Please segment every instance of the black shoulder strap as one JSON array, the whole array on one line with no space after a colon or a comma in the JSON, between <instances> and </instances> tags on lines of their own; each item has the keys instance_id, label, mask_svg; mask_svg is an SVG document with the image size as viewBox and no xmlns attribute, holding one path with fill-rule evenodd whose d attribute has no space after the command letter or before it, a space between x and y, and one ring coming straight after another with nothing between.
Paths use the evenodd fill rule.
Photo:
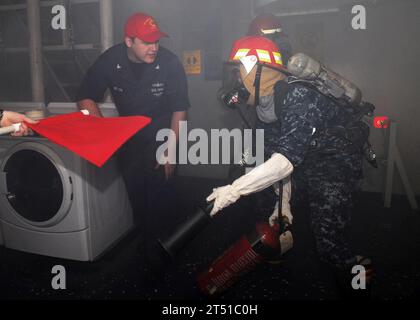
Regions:
<instances>
[{"instance_id":1,"label":"black shoulder strap","mask_svg":"<svg viewBox=\"0 0 420 320\"><path fill-rule=\"evenodd\" d=\"M281 119L282 110L284 98L286 97L287 92L289 88L289 84L286 80L281 80L276 83L274 87L274 98L275 112L277 119ZM282 214L283 192L283 180L282 180L278 182L279 184L279 192L278 199L279 203L278 214L278 220L280 224L282 221ZM280 128L281 126L281 121L280 123Z\"/></svg>"},{"instance_id":2,"label":"black shoulder strap","mask_svg":"<svg viewBox=\"0 0 420 320\"><path fill-rule=\"evenodd\" d=\"M275 113L278 119L282 118L281 117L282 110L284 98L286 97L287 92L289 88L289 84L286 80L281 80L276 83L274 87L274 95Z\"/></svg>"},{"instance_id":3,"label":"black shoulder strap","mask_svg":"<svg viewBox=\"0 0 420 320\"><path fill-rule=\"evenodd\" d=\"M255 106L258 106L260 102L260 85L262 69L262 65L260 64L258 64L258 65L254 82L255 94Z\"/></svg>"}]
</instances>

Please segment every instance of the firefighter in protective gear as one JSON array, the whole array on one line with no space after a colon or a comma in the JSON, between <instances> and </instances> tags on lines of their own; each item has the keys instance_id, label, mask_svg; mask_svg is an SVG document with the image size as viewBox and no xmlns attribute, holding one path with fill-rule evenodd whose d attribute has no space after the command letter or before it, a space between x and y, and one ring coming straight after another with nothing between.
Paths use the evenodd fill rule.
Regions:
<instances>
[{"instance_id":1,"label":"firefighter in protective gear","mask_svg":"<svg viewBox=\"0 0 420 320\"><path fill-rule=\"evenodd\" d=\"M362 175L363 146L368 137L369 128L356 117L351 106L345 108L330 97L323 95L313 87L308 86L301 82L289 82L287 70L284 66L282 53L272 41L263 37L257 36L241 38L235 42L229 60L238 64L240 69L240 81L249 93L248 104L257 107L258 127L265 130L265 151L268 157L275 154L290 162L294 169L292 177L293 196L299 196L309 201L311 225L320 259L333 269L340 279L351 276L352 267L360 261L352 251L346 233L350 220L354 200L352 195L358 188ZM219 192L226 187L215 189L210 198L224 205L228 205L237 200L239 188L233 187L233 192ZM348 297L359 296L351 287L351 281L337 281ZM261 204L264 211L275 206L275 194L271 200ZM270 219L270 222L277 218L275 213ZM235 195L227 200L223 198L232 194ZM277 173L278 180L285 176Z\"/></svg>"},{"instance_id":2,"label":"firefighter in protective gear","mask_svg":"<svg viewBox=\"0 0 420 320\"><path fill-rule=\"evenodd\" d=\"M236 42L230 56L230 62L236 63L242 61L239 69L241 88L238 89L248 91L247 100L258 104L257 109L258 116L263 119L268 118L273 111L264 109L266 108L258 103L260 94L264 100L265 97L273 97L273 88L275 83L285 78L285 77L280 71L286 72L283 62L283 58L279 50L273 42L262 37L254 37L250 36L242 39ZM240 196L260 191L289 176L293 169L293 166L287 158L280 154L273 153L271 159L267 161L246 175L238 179L233 183L224 187L215 189L207 199L209 201L215 200L214 206L211 215L215 214L219 211L238 200ZM286 181L285 187L282 192L282 216L287 217L287 223L292 224L292 217L289 203L291 186L290 188L290 179ZM278 216L278 212L275 208L269 223L273 225ZM232 96L236 95L237 86L231 86L234 87ZM263 67L267 67L262 74ZM276 208L278 209L279 205L277 201ZM258 81L254 81L257 77ZM258 90L254 90L257 86Z\"/></svg>"},{"instance_id":3,"label":"firefighter in protective gear","mask_svg":"<svg viewBox=\"0 0 420 320\"><path fill-rule=\"evenodd\" d=\"M288 37L284 31L281 23L280 18L270 13L261 13L254 18L251 23L247 35L250 36L258 36L258 35L266 37L274 42L280 50L284 58L284 63L286 64L291 56L293 51L290 43Z\"/></svg>"}]
</instances>

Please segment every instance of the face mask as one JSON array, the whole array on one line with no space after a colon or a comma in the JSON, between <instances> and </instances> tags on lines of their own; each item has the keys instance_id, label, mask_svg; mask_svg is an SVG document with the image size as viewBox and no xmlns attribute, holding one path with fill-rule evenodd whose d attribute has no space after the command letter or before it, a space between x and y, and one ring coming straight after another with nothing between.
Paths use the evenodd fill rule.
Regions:
<instances>
[{"instance_id":1,"label":"face mask","mask_svg":"<svg viewBox=\"0 0 420 320\"><path fill-rule=\"evenodd\" d=\"M271 123L277 121L278 119L275 113L274 95L270 95L266 96L260 97L260 103L256 108L257 115L260 120L265 123Z\"/></svg>"},{"instance_id":2,"label":"face mask","mask_svg":"<svg viewBox=\"0 0 420 320\"><path fill-rule=\"evenodd\" d=\"M246 104L249 97L249 93L243 84L240 76L240 72L238 64L228 63L224 63L223 68L223 76L222 87L219 89L218 94L219 101L223 104L222 105L233 109L237 108L240 104Z\"/></svg>"},{"instance_id":3,"label":"face mask","mask_svg":"<svg viewBox=\"0 0 420 320\"><path fill-rule=\"evenodd\" d=\"M229 108L234 109L238 108L240 104L246 104L249 98L249 93L244 86L240 86L228 92L222 92L220 96L220 100L222 101L223 105Z\"/></svg>"}]
</instances>

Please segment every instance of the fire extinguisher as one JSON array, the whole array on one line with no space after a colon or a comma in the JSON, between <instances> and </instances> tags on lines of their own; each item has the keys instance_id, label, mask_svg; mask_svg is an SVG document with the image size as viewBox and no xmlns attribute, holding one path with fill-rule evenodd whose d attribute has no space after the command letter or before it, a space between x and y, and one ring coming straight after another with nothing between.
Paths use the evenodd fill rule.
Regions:
<instances>
[{"instance_id":1,"label":"fire extinguisher","mask_svg":"<svg viewBox=\"0 0 420 320\"><path fill-rule=\"evenodd\" d=\"M209 296L216 296L232 286L243 276L253 269L262 262L275 260L292 248L293 244L293 239L291 231L287 229L280 234L280 227L278 223L272 227L267 223L258 223L253 231L248 234L243 236L211 264L209 268L198 275L197 280L199 289L205 294Z\"/></svg>"}]
</instances>

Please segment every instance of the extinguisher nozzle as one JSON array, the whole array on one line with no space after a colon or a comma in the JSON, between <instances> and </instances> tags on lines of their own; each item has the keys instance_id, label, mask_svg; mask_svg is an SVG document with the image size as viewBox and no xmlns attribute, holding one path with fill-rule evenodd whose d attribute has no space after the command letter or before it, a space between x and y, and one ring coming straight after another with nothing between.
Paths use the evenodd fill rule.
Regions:
<instances>
[{"instance_id":1,"label":"extinguisher nozzle","mask_svg":"<svg viewBox=\"0 0 420 320\"><path fill-rule=\"evenodd\" d=\"M199 207L192 216L188 219L176 229L173 233L166 237L158 240L160 245L173 260L178 253L182 249L212 220L209 214L214 204L210 204L204 209Z\"/></svg>"},{"instance_id":2,"label":"extinguisher nozzle","mask_svg":"<svg viewBox=\"0 0 420 320\"><path fill-rule=\"evenodd\" d=\"M172 249L167 246L167 242L164 241L160 239L157 239L157 241L159 245L165 254L165 256L166 260L170 260L171 261L175 259L175 257L172 253Z\"/></svg>"}]
</instances>

